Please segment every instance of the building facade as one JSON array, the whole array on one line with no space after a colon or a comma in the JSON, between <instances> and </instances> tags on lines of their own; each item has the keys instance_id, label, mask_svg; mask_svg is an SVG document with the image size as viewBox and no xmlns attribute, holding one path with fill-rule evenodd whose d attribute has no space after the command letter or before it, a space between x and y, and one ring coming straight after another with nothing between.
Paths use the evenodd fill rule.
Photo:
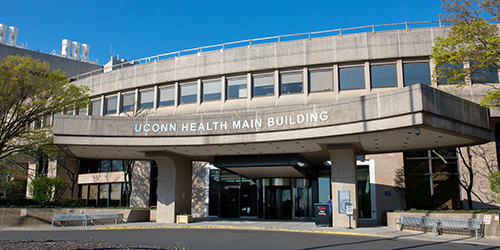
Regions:
<instances>
[{"instance_id":1,"label":"building facade","mask_svg":"<svg viewBox=\"0 0 500 250\"><path fill-rule=\"evenodd\" d=\"M348 222L347 209L353 205L355 226L362 220L381 221L383 212L408 207L443 209L463 209L466 198L457 181L468 181L461 155L471 155L475 166L475 207L498 207L496 202L489 200L485 184L488 172L498 170L495 129L498 115L496 110L482 107L476 104L489 85L470 82L457 93L454 86L440 85L432 76L433 62L429 59L435 37L446 35L448 29L436 28L401 30L333 36L283 42L269 43L203 52L126 67L81 78L74 83L89 86L93 91L92 106L69 115L56 115L54 121L55 143L67 149L72 156L87 164L79 178L80 197L104 205L121 204L127 179L123 169L134 161L132 185L137 207L157 205L157 222L173 222L178 213L191 213L197 216L240 217L247 216L273 219L314 217L314 203L326 203L330 197L333 202L332 221L334 226L346 226ZM397 186L406 185L406 196L399 196Z\"/></svg>"}]
</instances>

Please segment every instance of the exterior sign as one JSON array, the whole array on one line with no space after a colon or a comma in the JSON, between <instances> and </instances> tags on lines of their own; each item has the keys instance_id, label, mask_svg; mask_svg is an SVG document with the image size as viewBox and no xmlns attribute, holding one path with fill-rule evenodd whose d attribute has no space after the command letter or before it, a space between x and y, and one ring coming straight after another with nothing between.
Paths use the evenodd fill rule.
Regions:
<instances>
[{"instance_id":1,"label":"exterior sign","mask_svg":"<svg viewBox=\"0 0 500 250\"><path fill-rule=\"evenodd\" d=\"M259 118L242 120L202 122L168 123L153 123L135 124L134 132L138 133L143 132L149 133L174 132L200 132L221 131L249 129L257 129L266 127L270 128L284 126L297 126L303 124L314 124L319 121L324 122L329 119L328 112L326 111L319 112L314 112L302 114L273 117L269 117L266 119Z\"/></svg>"},{"instance_id":2,"label":"exterior sign","mask_svg":"<svg viewBox=\"0 0 500 250\"><path fill-rule=\"evenodd\" d=\"M346 204L346 214L349 216L353 216L353 206L352 204L348 204L347 206Z\"/></svg>"},{"instance_id":3,"label":"exterior sign","mask_svg":"<svg viewBox=\"0 0 500 250\"><path fill-rule=\"evenodd\" d=\"M484 224L486 225L490 225L491 223L492 215L484 215L483 220Z\"/></svg>"},{"instance_id":4,"label":"exterior sign","mask_svg":"<svg viewBox=\"0 0 500 250\"><path fill-rule=\"evenodd\" d=\"M347 205L350 204L350 191L348 190L338 190L338 194L339 214L346 214L347 212Z\"/></svg>"}]
</instances>

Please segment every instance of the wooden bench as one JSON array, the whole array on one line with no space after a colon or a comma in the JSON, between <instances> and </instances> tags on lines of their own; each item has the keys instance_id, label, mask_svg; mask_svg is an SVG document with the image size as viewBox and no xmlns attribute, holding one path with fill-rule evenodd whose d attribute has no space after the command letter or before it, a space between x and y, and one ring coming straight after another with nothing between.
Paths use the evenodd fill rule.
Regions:
<instances>
[{"instance_id":1,"label":"wooden bench","mask_svg":"<svg viewBox=\"0 0 500 250\"><path fill-rule=\"evenodd\" d=\"M442 235L442 229L466 230L468 230L475 231L476 239L478 238L478 233L481 233L481 237L482 237L484 233L482 229L483 225L482 219L468 218L440 218L440 220L437 229L438 227L438 233Z\"/></svg>"},{"instance_id":2,"label":"wooden bench","mask_svg":"<svg viewBox=\"0 0 500 250\"><path fill-rule=\"evenodd\" d=\"M87 224L87 215L84 213L61 213L59 214L54 214L54 216L52 218L52 227L54 226L54 222L59 221L59 222L68 221L81 221L83 222L83 226L86 226Z\"/></svg>"},{"instance_id":3,"label":"wooden bench","mask_svg":"<svg viewBox=\"0 0 500 250\"><path fill-rule=\"evenodd\" d=\"M403 229L403 226L412 226L419 227L432 228L432 232L434 236L436 235L438 223L439 223L439 218L435 217L419 216L402 214L400 218L396 218L395 221L394 231L396 231L398 227L396 226L400 224L400 231L404 230Z\"/></svg>"}]
</instances>

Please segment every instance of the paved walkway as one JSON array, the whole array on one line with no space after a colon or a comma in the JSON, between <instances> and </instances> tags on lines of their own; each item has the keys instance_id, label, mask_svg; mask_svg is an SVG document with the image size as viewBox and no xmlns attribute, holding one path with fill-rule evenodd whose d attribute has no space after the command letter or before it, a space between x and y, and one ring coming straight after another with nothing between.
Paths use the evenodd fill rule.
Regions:
<instances>
[{"instance_id":1,"label":"paved walkway","mask_svg":"<svg viewBox=\"0 0 500 250\"><path fill-rule=\"evenodd\" d=\"M0 227L0 231L16 231L61 230L99 230L122 229L143 229L166 228L188 228L211 229L248 230L262 230L313 233L332 234L392 238L439 242L467 243L471 244L495 246L500 248L500 239L486 238L475 239L475 236L454 235L448 234L433 236L432 233L426 233L421 231L405 230L396 232L391 228L374 224L361 224L359 228L352 229L336 227L316 227L314 221L308 220L264 220L252 218L226 219L216 218L202 218L194 219L194 223L184 224L139 222L119 224L95 225L90 225L86 227L79 226L57 227Z\"/></svg>"}]
</instances>

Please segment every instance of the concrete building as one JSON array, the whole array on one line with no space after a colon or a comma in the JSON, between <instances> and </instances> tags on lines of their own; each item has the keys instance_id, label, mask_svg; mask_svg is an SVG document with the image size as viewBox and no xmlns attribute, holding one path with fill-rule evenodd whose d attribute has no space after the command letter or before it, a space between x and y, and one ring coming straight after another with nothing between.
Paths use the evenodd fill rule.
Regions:
<instances>
[{"instance_id":1,"label":"concrete building","mask_svg":"<svg viewBox=\"0 0 500 250\"><path fill-rule=\"evenodd\" d=\"M497 203L490 200L487 189L487 173L498 170L497 149L495 132L499 111L482 107L476 103L490 85L470 82L457 92L453 86L441 86L432 76L433 62L429 59L435 37L447 35L448 29L433 27L429 28L338 35L282 42L276 42L203 52L116 69L102 74L87 75L74 83L88 86L93 90L92 106L78 115L56 115L54 121L55 142L84 163L79 179L79 197L98 204L120 204L123 196L124 166L135 160L133 179L134 204L138 206L157 205L157 222L174 222L178 213L191 213L197 216L243 217L248 216L272 219L314 217L314 203L327 203L329 195L333 201L332 226L346 226L349 221L346 211L351 203L354 210L353 227L365 220L382 221L383 212L408 207L461 209L466 203L466 198L455 177L466 181L464 165L457 153L457 148L471 146L475 174L475 208L498 207ZM405 176L409 201L398 195L396 177ZM492 81L498 83L498 75Z\"/></svg>"}]
</instances>

